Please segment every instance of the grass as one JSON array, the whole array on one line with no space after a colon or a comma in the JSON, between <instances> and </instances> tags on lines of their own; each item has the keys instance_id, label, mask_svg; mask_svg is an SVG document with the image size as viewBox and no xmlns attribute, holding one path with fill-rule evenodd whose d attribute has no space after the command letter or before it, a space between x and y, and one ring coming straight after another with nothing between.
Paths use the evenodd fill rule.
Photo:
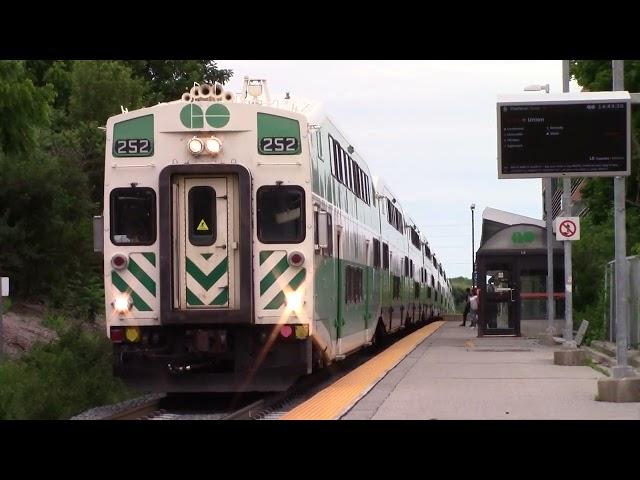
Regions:
<instances>
[{"instance_id":1,"label":"grass","mask_svg":"<svg viewBox=\"0 0 640 480\"><path fill-rule=\"evenodd\" d=\"M112 374L112 346L103 335L89 331L81 322L66 320L61 317L52 316L47 322L58 331L59 340L48 344L37 344L26 354L18 360L0 363L0 419L66 419L94 406L118 402L135 396L119 379L114 378Z\"/></svg>"},{"instance_id":2,"label":"grass","mask_svg":"<svg viewBox=\"0 0 640 480\"><path fill-rule=\"evenodd\" d=\"M610 376L610 373L604 368L596 363L590 358L586 358L584 362L584 366L588 366L597 371L603 374L608 377Z\"/></svg>"}]
</instances>

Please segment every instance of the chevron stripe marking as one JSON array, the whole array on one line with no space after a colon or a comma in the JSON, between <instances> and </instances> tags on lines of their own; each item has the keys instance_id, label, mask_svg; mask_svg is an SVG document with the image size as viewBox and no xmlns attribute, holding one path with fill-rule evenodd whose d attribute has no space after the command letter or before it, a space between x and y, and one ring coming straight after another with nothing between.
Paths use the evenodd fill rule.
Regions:
<instances>
[{"instance_id":1,"label":"chevron stripe marking","mask_svg":"<svg viewBox=\"0 0 640 480\"><path fill-rule=\"evenodd\" d=\"M155 298L156 294L156 284L154 280L130 257L129 262L128 269L135 278L143 285Z\"/></svg>"},{"instance_id":2,"label":"chevron stripe marking","mask_svg":"<svg viewBox=\"0 0 640 480\"><path fill-rule=\"evenodd\" d=\"M273 310L278 309L282 307L285 301L285 293L281 290L273 299L270 303L265 306L265 310ZM306 269L301 269L291 280L288 285L290 290L295 291L301 285L304 280L306 276Z\"/></svg>"},{"instance_id":3,"label":"chevron stripe marking","mask_svg":"<svg viewBox=\"0 0 640 480\"><path fill-rule=\"evenodd\" d=\"M260 257L259 255L260 261L260 265L261 265L275 252L273 251L269 251L265 250L260 252Z\"/></svg>"},{"instance_id":4,"label":"chevron stripe marking","mask_svg":"<svg viewBox=\"0 0 640 480\"><path fill-rule=\"evenodd\" d=\"M155 268L156 264L156 258L155 253L151 252L143 252L142 254Z\"/></svg>"},{"instance_id":5,"label":"chevron stripe marking","mask_svg":"<svg viewBox=\"0 0 640 480\"><path fill-rule=\"evenodd\" d=\"M288 263L287 259L286 254L266 276L261 280L260 285L260 295L262 296L277 279L286 271L288 267Z\"/></svg>"},{"instance_id":6,"label":"chevron stripe marking","mask_svg":"<svg viewBox=\"0 0 640 480\"><path fill-rule=\"evenodd\" d=\"M209 290L222 276L228 269L228 256L206 276L187 256L186 261L186 269L193 279L202 286L205 290Z\"/></svg>"},{"instance_id":7,"label":"chevron stripe marking","mask_svg":"<svg viewBox=\"0 0 640 480\"><path fill-rule=\"evenodd\" d=\"M120 292L125 293L129 293L133 301L133 307L140 311L150 311L152 310L146 302L134 291L130 287L118 273L112 270L112 283Z\"/></svg>"},{"instance_id":8,"label":"chevron stripe marking","mask_svg":"<svg viewBox=\"0 0 640 480\"><path fill-rule=\"evenodd\" d=\"M228 303L228 296L229 291L228 288L224 288L220 294L209 304L212 305L224 305Z\"/></svg>"},{"instance_id":9,"label":"chevron stripe marking","mask_svg":"<svg viewBox=\"0 0 640 480\"><path fill-rule=\"evenodd\" d=\"M186 299L188 304L191 305L204 305L204 303L188 288L186 288Z\"/></svg>"}]
</instances>

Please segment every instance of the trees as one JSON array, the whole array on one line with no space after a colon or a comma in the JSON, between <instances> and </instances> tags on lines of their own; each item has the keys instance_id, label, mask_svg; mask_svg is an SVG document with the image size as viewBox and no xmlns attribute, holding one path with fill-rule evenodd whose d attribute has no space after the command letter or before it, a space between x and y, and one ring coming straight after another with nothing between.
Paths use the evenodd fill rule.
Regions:
<instances>
[{"instance_id":1,"label":"trees","mask_svg":"<svg viewBox=\"0 0 640 480\"><path fill-rule=\"evenodd\" d=\"M31 60L27 61L0 61L0 201L0 274L13 277L13 293L23 297L37 297L60 306L67 306L81 315L90 316L102 307L101 280L102 260L92 252L91 216L102 211L105 132L99 129L111 115L119 113L121 105L131 110L160 101L176 100L193 82L215 81L226 82L233 72L227 70L217 70L215 62L207 60L175 61L88 61Z\"/></svg>"},{"instance_id":2,"label":"trees","mask_svg":"<svg viewBox=\"0 0 640 480\"><path fill-rule=\"evenodd\" d=\"M607 262L614 258L613 178L591 178L586 180L581 194L588 212L583 216L581 240L575 243L573 250L575 320L585 318L590 321L590 335L604 333L602 322L604 305L603 301L604 271ZM626 197L627 245L629 254L640 254L640 151L638 141L640 130L640 116L632 110L631 146L631 173L626 182ZM586 91L606 91L612 89L612 75L611 60L573 60L571 64L571 74ZM640 60L625 61L625 89L632 92L640 92Z\"/></svg>"},{"instance_id":3,"label":"trees","mask_svg":"<svg viewBox=\"0 0 640 480\"><path fill-rule=\"evenodd\" d=\"M53 88L49 86L39 87L35 86L26 69L23 61L0 61L0 149L9 153L27 152L36 146L36 136L38 128L48 126L51 112L51 104L55 95Z\"/></svg>"}]
</instances>

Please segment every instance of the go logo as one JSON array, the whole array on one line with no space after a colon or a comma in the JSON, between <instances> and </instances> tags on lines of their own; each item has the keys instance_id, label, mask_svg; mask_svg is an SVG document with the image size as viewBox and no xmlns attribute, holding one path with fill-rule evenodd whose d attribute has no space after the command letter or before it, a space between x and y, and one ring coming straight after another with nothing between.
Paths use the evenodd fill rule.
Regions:
<instances>
[{"instance_id":1,"label":"go logo","mask_svg":"<svg viewBox=\"0 0 640 480\"><path fill-rule=\"evenodd\" d=\"M529 231L525 232L514 232L512 235L512 242L517 244L526 243L530 243L534 241L535 240L535 236L533 232Z\"/></svg>"},{"instance_id":2,"label":"go logo","mask_svg":"<svg viewBox=\"0 0 640 480\"><path fill-rule=\"evenodd\" d=\"M222 128L228 124L230 117L230 113L227 107L221 104L214 104L208 107L204 115L202 108L193 103L184 106L180 113L180 119L183 125L187 128L204 128L205 119L208 125L214 128Z\"/></svg>"}]
</instances>

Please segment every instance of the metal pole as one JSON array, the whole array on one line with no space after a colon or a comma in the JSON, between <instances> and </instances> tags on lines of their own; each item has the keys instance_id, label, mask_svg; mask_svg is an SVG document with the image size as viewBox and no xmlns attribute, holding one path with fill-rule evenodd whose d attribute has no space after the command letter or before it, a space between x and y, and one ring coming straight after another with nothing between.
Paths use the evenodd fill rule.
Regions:
<instances>
[{"instance_id":1,"label":"metal pole","mask_svg":"<svg viewBox=\"0 0 640 480\"><path fill-rule=\"evenodd\" d=\"M547 311L548 323L547 332L550 336L555 334L554 321L555 313L553 291L553 242L552 219L552 194L551 190L552 180L551 178L545 178L545 201L546 221L547 237L546 235L547 245Z\"/></svg>"},{"instance_id":2,"label":"metal pole","mask_svg":"<svg viewBox=\"0 0 640 480\"><path fill-rule=\"evenodd\" d=\"M572 301L572 241L564 241L564 268L565 290L565 319L564 338L566 342L573 342L573 336ZM571 178L563 178L563 187L562 204L564 216L572 216L571 189ZM569 92L569 60L563 60L562 67L563 93ZM571 344L566 346L575 346Z\"/></svg>"},{"instance_id":3,"label":"metal pole","mask_svg":"<svg viewBox=\"0 0 640 480\"><path fill-rule=\"evenodd\" d=\"M615 176L614 181L615 236L615 258L616 318L616 340L617 366L613 367L613 376L617 378L632 376L634 372L627 364L627 345L628 311L627 295L628 289L628 271L626 257L626 211L625 202L626 192L624 176ZM624 90L624 60L612 60L613 78L613 90Z\"/></svg>"},{"instance_id":4,"label":"metal pole","mask_svg":"<svg viewBox=\"0 0 640 480\"><path fill-rule=\"evenodd\" d=\"M572 241L564 241L564 268L565 290L565 325L563 335L566 342L573 342L573 336L572 301ZM563 191L562 200L564 216L571 216L571 178L563 178Z\"/></svg>"},{"instance_id":5,"label":"metal pole","mask_svg":"<svg viewBox=\"0 0 640 480\"><path fill-rule=\"evenodd\" d=\"M472 230L472 287L475 287L475 250L474 229L474 208L471 208Z\"/></svg>"}]
</instances>

